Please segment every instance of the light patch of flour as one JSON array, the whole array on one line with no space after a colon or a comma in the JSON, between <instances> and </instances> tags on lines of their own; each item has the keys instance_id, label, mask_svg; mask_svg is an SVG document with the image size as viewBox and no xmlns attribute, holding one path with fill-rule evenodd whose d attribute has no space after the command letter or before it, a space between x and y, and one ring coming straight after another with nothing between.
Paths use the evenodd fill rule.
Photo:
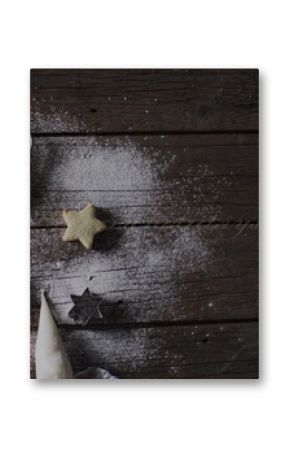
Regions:
<instances>
[{"instance_id":1,"label":"light patch of flour","mask_svg":"<svg viewBox=\"0 0 290 449\"><path fill-rule=\"evenodd\" d=\"M87 331L72 331L68 345L68 350L71 350L74 355L84 354L89 365L94 366L107 366L114 371L114 368L119 370L122 363L126 364L128 369L134 372L139 367L143 367L148 365L150 359L157 355L160 349L160 342L150 336L155 332L149 329L141 328L139 329L133 329L125 331L119 330Z\"/></svg>"},{"instance_id":2,"label":"light patch of flour","mask_svg":"<svg viewBox=\"0 0 290 449\"><path fill-rule=\"evenodd\" d=\"M70 294L80 294L88 285L97 294L115 299L118 295L118 291L130 290L138 292L138 280L147 272L153 272L152 290L155 282L160 295L169 293L173 298L176 291L176 279L180 269L185 277L189 278L193 272L206 271L211 260L210 250L201 228L197 226L161 226L153 227L128 227L120 236L117 249L101 253L91 252L83 256L72 254L72 258L62 261L60 266L56 266L56 278L52 282L51 299L55 307L57 319L61 322L71 322L67 315L72 305ZM110 139L99 145L92 145L64 147L56 156L61 160L53 166L50 175L50 184L61 190L122 190L135 191L139 189L148 191L147 201L153 204L157 189L166 190L170 182L163 177L174 163L175 155L162 157L161 150L142 149L129 139ZM149 348L151 357L160 348L152 346L152 341L148 341L148 329L138 329L128 343L128 352L124 351L124 343L118 345L117 333L107 333L104 340L96 338L95 332L90 337L86 331L83 345L87 353L101 363L111 356L130 363L146 363ZM211 174L207 165L200 164L197 175L201 177ZM170 188L178 187L180 180L172 180ZM76 331L74 335L82 337L82 331ZM81 151L81 160L74 154ZM164 281L164 285L160 284L160 277Z\"/></svg>"},{"instance_id":3,"label":"light patch of flour","mask_svg":"<svg viewBox=\"0 0 290 449\"><path fill-rule=\"evenodd\" d=\"M63 190L95 190L99 191L114 190L118 191L121 190L129 191L142 190L153 190L158 188L158 169L153 160L147 157L129 138L125 139L114 139L113 144L111 139L103 144L76 148L72 147L58 151L59 163L53 169L51 173L51 184ZM76 157L76 153L81 151L82 158Z\"/></svg>"},{"instance_id":4,"label":"light patch of flour","mask_svg":"<svg viewBox=\"0 0 290 449\"><path fill-rule=\"evenodd\" d=\"M56 133L67 132L67 125L69 122L71 132L75 131L86 130L87 124L79 115L70 113L61 107L56 108L55 106L51 106L51 113L44 113L40 111L34 111L33 113L34 121L33 119L35 129L44 130L52 130ZM47 100L43 98L44 102Z\"/></svg>"},{"instance_id":5,"label":"light patch of flour","mask_svg":"<svg viewBox=\"0 0 290 449\"><path fill-rule=\"evenodd\" d=\"M158 269L159 266L163 266L170 270L181 268L186 271L191 272L198 269L205 269L209 253L206 242L201 233L198 227L193 229L189 226L187 227L179 227L172 229L168 240L160 239L145 252L145 250L142 258L145 265Z\"/></svg>"}]
</instances>

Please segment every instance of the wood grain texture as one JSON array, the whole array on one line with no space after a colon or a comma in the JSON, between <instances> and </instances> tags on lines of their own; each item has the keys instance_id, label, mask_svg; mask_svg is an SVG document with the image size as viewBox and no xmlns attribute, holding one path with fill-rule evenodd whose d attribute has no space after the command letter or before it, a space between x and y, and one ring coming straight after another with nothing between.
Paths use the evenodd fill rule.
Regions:
<instances>
[{"instance_id":1,"label":"wood grain texture","mask_svg":"<svg viewBox=\"0 0 290 449\"><path fill-rule=\"evenodd\" d=\"M104 133L159 132L186 132L248 130L258 130L258 71L253 69L247 70L70 70L33 69L31 73L31 132L35 134L40 133Z\"/></svg>"},{"instance_id":2,"label":"wood grain texture","mask_svg":"<svg viewBox=\"0 0 290 449\"><path fill-rule=\"evenodd\" d=\"M258 221L258 143L256 134L217 135L137 136L102 137L44 137L34 138L31 154L32 184L32 226L63 226L62 212L64 208L78 209L89 200L99 207L99 217L110 224L140 224L177 223Z\"/></svg>"},{"instance_id":3,"label":"wood grain texture","mask_svg":"<svg viewBox=\"0 0 290 449\"><path fill-rule=\"evenodd\" d=\"M226 324L196 325L123 329L101 329L84 330L62 329L61 333L75 373L89 366L96 366L104 368L120 378L134 378L138 379L149 378L213 378L217 379L230 378L245 378L254 379L258 377L258 323L224 323ZM35 332L32 336L31 364L32 368L31 377L35 377L34 362Z\"/></svg>"},{"instance_id":4,"label":"wood grain texture","mask_svg":"<svg viewBox=\"0 0 290 449\"><path fill-rule=\"evenodd\" d=\"M31 377L35 377L34 350L40 303L40 288L46 290L50 307L61 333L75 372L94 366L102 367L121 378L258 378L258 195L258 70L54 70L33 69L31 73L31 347ZM89 200L98 207L98 217L108 224L108 230L97 236L92 251L87 251L78 243L66 243L61 240L65 228L61 213L64 208L80 209ZM81 295L87 287L102 300L101 309L103 320L94 313L94 307L89 303L79 304L90 318L84 325L68 314L73 306L70 295Z\"/></svg>"},{"instance_id":5,"label":"wood grain texture","mask_svg":"<svg viewBox=\"0 0 290 449\"><path fill-rule=\"evenodd\" d=\"M73 304L69 294L81 295L87 286L104 300L102 308L104 317L102 323L142 323L185 320L192 321L258 318L258 281L257 270L258 246L256 226L214 225L202 226L149 226L112 228L97 236L93 251L87 251L77 242L62 242L63 229L33 229L31 234L32 300L32 325L36 327L39 307L39 288L46 288L58 324L74 324L73 320L67 316ZM90 323L100 322L95 315Z\"/></svg>"}]
</instances>

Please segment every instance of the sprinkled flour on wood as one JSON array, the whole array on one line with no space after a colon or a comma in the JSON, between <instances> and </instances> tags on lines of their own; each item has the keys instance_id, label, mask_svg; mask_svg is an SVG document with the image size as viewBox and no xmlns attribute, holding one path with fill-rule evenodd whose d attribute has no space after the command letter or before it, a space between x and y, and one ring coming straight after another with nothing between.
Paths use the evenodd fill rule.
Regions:
<instances>
[{"instance_id":1,"label":"sprinkled flour on wood","mask_svg":"<svg viewBox=\"0 0 290 449\"><path fill-rule=\"evenodd\" d=\"M60 322L73 323L67 314L72 305L70 294L81 294L88 285L94 293L101 295L108 301L117 301L119 292L128 290L128 298L129 302L142 293L145 301L152 301L151 308L159 297L177 298L180 287L179 270L183 277L189 279L192 273L206 271L211 258L206 239L198 226L136 227L122 228L116 247L112 250L94 251L83 254L72 250L68 258L68 247L64 248L64 258L56 261L53 267L51 261L41 267L43 271L54 272L54 279L49 279L50 298L53 304L56 317ZM86 142L85 146L62 146L57 152L57 163L50 161L44 165L43 175L49 177L49 182L55 190L74 191L90 190L103 191L146 191L146 202L154 204L156 191L170 189L174 196L174 190L197 181L184 167L180 177L168 177L177 156L158 148L136 146L130 139L111 138L100 145L90 145ZM138 331L138 340L134 340L132 347L128 346L128 359L133 362L141 355L146 364L146 357L148 332ZM108 348L90 347L97 340L88 338L86 333L85 343L87 353L97 351L101 362L103 349L106 358L108 354ZM200 177L213 175L207 166L200 164L195 175ZM82 157L76 157L76 153L81 153ZM149 346L152 353L152 341ZM121 356L124 357L124 347ZM148 285L149 274L151 281ZM102 203L95 206L102 207Z\"/></svg>"},{"instance_id":2,"label":"sprinkled flour on wood","mask_svg":"<svg viewBox=\"0 0 290 449\"><path fill-rule=\"evenodd\" d=\"M154 160L147 158L143 151L130 141L130 139L122 140L115 138L112 145L112 139L101 145L73 147L63 147L58 151L57 155L60 159L57 166L53 166L50 175L50 181L52 185L64 190L89 190L87 189L100 191L109 190L152 190L158 188L158 167L154 166ZM76 153L81 153L82 158L76 157Z\"/></svg>"}]
</instances>

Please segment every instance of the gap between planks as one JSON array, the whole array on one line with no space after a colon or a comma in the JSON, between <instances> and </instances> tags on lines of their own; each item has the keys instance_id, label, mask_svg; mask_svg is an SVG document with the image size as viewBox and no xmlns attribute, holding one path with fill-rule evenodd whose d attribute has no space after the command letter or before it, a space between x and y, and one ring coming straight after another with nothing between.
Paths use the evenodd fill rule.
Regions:
<instances>
[{"instance_id":1,"label":"gap between planks","mask_svg":"<svg viewBox=\"0 0 290 449\"><path fill-rule=\"evenodd\" d=\"M217 221L209 222L211 221L197 222L198 221L192 222L184 222L162 223L145 223L119 224L111 225L110 228L118 228L141 227L176 227L181 226L179 227L192 226L227 226L244 225L253 226L258 227L258 220L253 220L251 221L224 221L226 222ZM32 225L30 229L65 229L67 225L54 225L38 226Z\"/></svg>"},{"instance_id":2,"label":"gap between planks","mask_svg":"<svg viewBox=\"0 0 290 449\"><path fill-rule=\"evenodd\" d=\"M166 136L185 135L201 135L205 134L216 135L221 135L225 134L229 135L238 134L245 134L253 135L251 134L259 135L259 131L256 129L247 129L215 130L210 129L204 130L174 130L170 131L161 129L156 131L147 131L145 132L141 130L130 131L130 130L111 132L31 132L30 134L32 138L45 137L101 137L128 136L126 135L135 136L158 136L162 135Z\"/></svg>"},{"instance_id":3,"label":"gap between planks","mask_svg":"<svg viewBox=\"0 0 290 449\"><path fill-rule=\"evenodd\" d=\"M159 328L168 327L193 326L202 326L215 325L219 326L225 324L237 324L258 323L260 319L256 318L249 318L247 319L229 319L207 320L189 320L167 321L137 322L139 323L101 323L92 325L88 324L83 326L78 324L58 324L58 328L63 329L72 330L95 331L99 330L122 329L142 329ZM37 330L37 326L32 325L30 330Z\"/></svg>"}]
</instances>

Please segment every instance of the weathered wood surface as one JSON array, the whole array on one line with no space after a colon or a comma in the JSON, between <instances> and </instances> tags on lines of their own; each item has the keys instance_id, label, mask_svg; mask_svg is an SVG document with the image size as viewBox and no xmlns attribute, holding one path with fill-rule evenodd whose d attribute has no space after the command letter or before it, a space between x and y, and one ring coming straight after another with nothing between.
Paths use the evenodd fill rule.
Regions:
<instances>
[{"instance_id":1,"label":"weathered wood surface","mask_svg":"<svg viewBox=\"0 0 290 449\"><path fill-rule=\"evenodd\" d=\"M258 253L257 226L213 225L202 226L161 226L112 228L97 236L93 251L87 251L77 242L68 243L61 240L64 229L33 229L31 235L32 291L32 326L37 324L40 288L47 289L51 303L52 309L59 324L73 324L73 320L67 316L73 304L69 294L80 295L87 286L104 300L102 308L104 318L102 323L130 323L190 320L191 321L258 318L258 294L257 263ZM94 316L91 323L100 321Z\"/></svg>"},{"instance_id":2,"label":"weathered wood surface","mask_svg":"<svg viewBox=\"0 0 290 449\"><path fill-rule=\"evenodd\" d=\"M229 378L258 378L258 324L253 322L234 323L155 327L146 328L73 330L69 328L61 330L64 342L73 366L74 373L84 369L84 367L95 366L104 368L120 378ZM32 359L31 366L34 366L35 333L32 333ZM31 377L35 376L34 370Z\"/></svg>"},{"instance_id":3,"label":"weathered wood surface","mask_svg":"<svg viewBox=\"0 0 290 449\"><path fill-rule=\"evenodd\" d=\"M38 321L40 288L44 288L48 293L49 302L76 372L91 365L105 368L121 378L258 378L258 70L39 70L31 71L31 129L33 145L31 151L31 305L32 351L31 372L35 377L34 364L35 334ZM98 207L98 216L108 224L108 230L96 237L93 251L87 251L78 243L65 243L61 241L64 228L61 212L64 208L80 209L89 200ZM102 298L103 321L95 315L83 326L69 315L72 305L70 294L80 295L88 287Z\"/></svg>"},{"instance_id":4,"label":"weathered wood surface","mask_svg":"<svg viewBox=\"0 0 290 449\"><path fill-rule=\"evenodd\" d=\"M99 217L110 224L188 223L205 222L225 222L258 221L258 157L257 136L245 134L218 135L136 136L102 137L46 137L34 138L31 154L32 182L32 226L63 226L62 209L67 208L77 209L87 201L91 201L100 208Z\"/></svg>"},{"instance_id":5,"label":"weathered wood surface","mask_svg":"<svg viewBox=\"0 0 290 449\"><path fill-rule=\"evenodd\" d=\"M120 70L53 70L33 69L31 73L31 132L35 134L40 133L92 133L173 132L252 130L258 130L258 70L252 70Z\"/></svg>"}]
</instances>

